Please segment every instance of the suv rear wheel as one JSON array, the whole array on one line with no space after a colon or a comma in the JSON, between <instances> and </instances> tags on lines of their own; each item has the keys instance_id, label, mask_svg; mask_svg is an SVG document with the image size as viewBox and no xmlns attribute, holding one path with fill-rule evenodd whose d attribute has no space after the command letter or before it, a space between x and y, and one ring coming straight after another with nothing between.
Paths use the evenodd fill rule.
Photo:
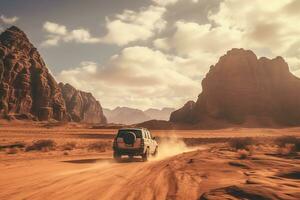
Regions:
<instances>
[{"instance_id":1,"label":"suv rear wheel","mask_svg":"<svg viewBox=\"0 0 300 200\"><path fill-rule=\"evenodd\" d=\"M121 159L121 155L116 152L113 153L113 157L118 163Z\"/></svg>"}]
</instances>

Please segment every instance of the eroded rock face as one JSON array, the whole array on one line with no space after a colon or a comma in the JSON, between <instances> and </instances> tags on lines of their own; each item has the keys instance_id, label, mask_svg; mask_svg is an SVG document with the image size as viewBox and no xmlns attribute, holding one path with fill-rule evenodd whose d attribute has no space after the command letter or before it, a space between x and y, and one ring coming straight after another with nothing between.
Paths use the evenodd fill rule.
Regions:
<instances>
[{"instance_id":1,"label":"eroded rock face","mask_svg":"<svg viewBox=\"0 0 300 200\"><path fill-rule=\"evenodd\" d=\"M171 117L170 118L172 122L189 122L193 120L191 119L190 118L190 114L193 110L195 106L195 102L193 101L188 101L183 107L171 113Z\"/></svg>"},{"instance_id":2,"label":"eroded rock face","mask_svg":"<svg viewBox=\"0 0 300 200\"><path fill-rule=\"evenodd\" d=\"M64 101L57 83L49 72L44 62L36 48L30 43L25 33L15 26L13 26L0 34L0 112L2 117L16 116L16 117L25 115L31 119L36 118L39 120L46 120L53 119L61 121L66 119L66 110Z\"/></svg>"},{"instance_id":3,"label":"eroded rock face","mask_svg":"<svg viewBox=\"0 0 300 200\"><path fill-rule=\"evenodd\" d=\"M217 64L211 67L209 72L202 82L202 93L200 94L196 103L191 110L182 108L178 111L173 112L169 121L178 122L200 123L208 119L217 120L225 120L231 123L238 124L242 124L247 122L247 120L251 119L259 123L263 123L267 121L278 124L287 125L300 125L300 79L290 73L287 63L280 57L273 59L262 58L258 59L252 51L240 49L231 49L226 55L222 56Z\"/></svg>"},{"instance_id":4,"label":"eroded rock face","mask_svg":"<svg viewBox=\"0 0 300 200\"><path fill-rule=\"evenodd\" d=\"M103 113L103 111L101 106L99 102L93 97L91 93L87 93L82 91L77 90L69 84L67 84L59 83L59 87L61 88L62 94L65 101L69 120L72 121L78 122L95 123L100 123L104 124L106 123L106 119Z\"/></svg>"}]
</instances>

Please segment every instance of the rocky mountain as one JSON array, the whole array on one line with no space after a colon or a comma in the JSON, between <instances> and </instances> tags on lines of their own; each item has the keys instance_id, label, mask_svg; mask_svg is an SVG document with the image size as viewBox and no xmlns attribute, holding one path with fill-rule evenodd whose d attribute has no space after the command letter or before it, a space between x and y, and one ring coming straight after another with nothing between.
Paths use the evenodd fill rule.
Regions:
<instances>
[{"instance_id":1,"label":"rocky mountain","mask_svg":"<svg viewBox=\"0 0 300 200\"><path fill-rule=\"evenodd\" d=\"M264 57L258 59L256 55L251 51L242 49L232 49L225 55L221 57L216 65L211 66L210 70L202 82L202 93L200 94L196 103L189 102L180 109L172 113L170 117L170 122L197 124L215 124L219 123L242 124L247 124L253 126L262 126L283 125L287 126L300 124L300 79L290 73L289 68L287 64L282 57L277 57L273 59L269 59Z\"/></svg>"},{"instance_id":2,"label":"rocky mountain","mask_svg":"<svg viewBox=\"0 0 300 200\"><path fill-rule=\"evenodd\" d=\"M100 123L105 124L106 122L106 117L104 116L102 108L100 103L93 97L91 93L84 92L79 90L77 90L69 84L67 84L59 83L59 86L66 104L66 108L68 117L71 121L79 122L94 123Z\"/></svg>"},{"instance_id":3,"label":"rocky mountain","mask_svg":"<svg viewBox=\"0 0 300 200\"><path fill-rule=\"evenodd\" d=\"M143 110L126 107L116 107L116 108L112 110L104 108L104 114L107 118L108 123L125 124L129 125L134 124L141 123L146 121L155 119L156 120L169 120L170 115L175 109L171 108L155 109L151 108L144 111Z\"/></svg>"},{"instance_id":4,"label":"rocky mountain","mask_svg":"<svg viewBox=\"0 0 300 200\"><path fill-rule=\"evenodd\" d=\"M96 103L95 99L88 93L81 93L74 98L79 100L79 102L74 102L77 100L72 100L72 105L70 106L67 100L68 105L66 108L66 102L59 86L47 68L37 49L32 45L23 31L16 27L13 26L1 33L0 38L0 118L17 119L49 120L53 119L59 121L65 121L69 120L80 121L95 121L95 117L101 117L100 122L105 122L101 113L102 109L100 105ZM75 118L73 114L80 110L79 114L79 118ZM90 113L92 109L96 110L98 113L94 114ZM86 108L85 112L82 111Z\"/></svg>"},{"instance_id":5,"label":"rocky mountain","mask_svg":"<svg viewBox=\"0 0 300 200\"><path fill-rule=\"evenodd\" d=\"M152 119L161 120L169 120L170 116L170 114L174 111L176 110L174 108L170 108L166 107L167 108L157 109L151 108L144 111L144 113Z\"/></svg>"},{"instance_id":6,"label":"rocky mountain","mask_svg":"<svg viewBox=\"0 0 300 200\"><path fill-rule=\"evenodd\" d=\"M36 118L40 120L46 120L50 119L63 120L66 118L66 110L64 101L57 83L49 72L43 60L37 50L29 41L25 33L15 26L13 26L0 34L0 112L2 116L9 117L17 117Z\"/></svg>"},{"instance_id":7,"label":"rocky mountain","mask_svg":"<svg viewBox=\"0 0 300 200\"><path fill-rule=\"evenodd\" d=\"M112 110L108 109L104 109L104 115L107 117L107 121L110 123L123 124L134 124L149 120L151 119L150 117L145 114L142 110L126 107L116 107L116 108Z\"/></svg>"}]
</instances>

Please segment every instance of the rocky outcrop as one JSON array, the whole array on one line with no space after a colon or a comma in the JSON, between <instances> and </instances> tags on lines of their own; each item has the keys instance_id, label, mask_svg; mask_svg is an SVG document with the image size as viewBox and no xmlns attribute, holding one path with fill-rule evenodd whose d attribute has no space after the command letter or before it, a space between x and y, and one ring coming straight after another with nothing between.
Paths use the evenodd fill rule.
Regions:
<instances>
[{"instance_id":1,"label":"rocky outcrop","mask_svg":"<svg viewBox=\"0 0 300 200\"><path fill-rule=\"evenodd\" d=\"M66 119L66 112L65 103L63 99L59 88L56 82L46 67L44 62L36 48L30 43L25 33L15 26L13 26L0 34L0 113L2 117L22 117L41 120L46 120L53 119L61 121Z\"/></svg>"},{"instance_id":2,"label":"rocky outcrop","mask_svg":"<svg viewBox=\"0 0 300 200\"><path fill-rule=\"evenodd\" d=\"M66 104L67 112L68 117L70 121L80 122L91 123L99 123L104 124L106 123L106 119L103 113L103 111L100 103L93 97L91 93L84 92L79 90L77 90L69 84L67 84L59 83L59 87L61 88L62 94Z\"/></svg>"},{"instance_id":3,"label":"rocky outcrop","mask_svg":"<svg viewBox=\"0 0 300 200\"><path fill-rule=\"evenodd\" d=\"M172 122L183 122L183 123L192 121L190 114L193 110L195 106L195 102L193 101L188 101L183 107L171 113L171 117L170 118Z\"/></svg>"},{"instance_id":4,"label":"rocky outcrop","mask_svg":"<svg viewBox=\"0 0 300 200\"><path fill-rule=\"evenodd\" d=\"M171 122L181 122L196 123L200 124L209 121L225 121L232 124L244 124L250 121L259 126L260 124L269 125L273 124L288 125L300 125L300 79L291 74L287 64L282 57L278 57L273 59L263 58L258 59L252 51L240 49L231 49L226 55L222 56L217 64L211 67L209 72L202 82L202 92L199 96L195 105L185 106L179 110L172 113L170 119Z\"/></svg>"}]
</instances>

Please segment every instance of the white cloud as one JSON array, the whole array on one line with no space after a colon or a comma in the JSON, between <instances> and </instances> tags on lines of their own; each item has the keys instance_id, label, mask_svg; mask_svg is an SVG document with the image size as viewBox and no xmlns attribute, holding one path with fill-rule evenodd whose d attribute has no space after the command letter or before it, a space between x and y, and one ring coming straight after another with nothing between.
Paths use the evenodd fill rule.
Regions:
<instances>
[{"instance_id":1,"label":"white cloud","mask_svg":"<svg viewBox=\"0 0 300 200\"><path fill-rule=\"evenodd\" d=\"M159 5L164 6L170 5L174 4L178 2L178 0L152 0L153 2Z\"/></svg>"},{"instance_id":2,"label":"white cloud","mask_svg":"<svg viewBox=\"0 0 300 200\"><path fill-rule=\"evenodd\" d=\"M158 5L162 6L166 6L173 5L180 1L187 1L195 3L198 3L199 0L151 0Z\"/></svg>"},{"instance_id":3,"label":"white cloud","mask_svg":"<svg viewBox=\"0 0 300 200\"><path fill-rule=\"evenodd\" d=\"M300 41L299 37L300 31L300 11L300 1L296 0L275 0L271 2L258 0L254 0L250 3L246 1L232 0L225 0L220 3L220 9L215 13L210 13L208 17L209 22L204 24L199 24L195 22L179 21L175 23L175 32L171 36L156 39L153 43L156 48L166 51L174 50L180 55L191 57L199 57L207 55L216 58L211 64L215 63L221 54L234 47L241 47L247 49L251 49L260 56L265 56L274 57L278 55L283 56L289 63L292 70L300 68L299 62L295 62L300 59Z\"/></svg>"},{"instance_id":4,"label":"white cloud","mask_svg":"<svg viewBox=\"0 0 300 200\"><path fill-rule=\"evenodd\" d=\"M55 46L59 44L59 42L67 42L86 43L99 43L101 39L91 36L89 30L81 28L80 29L76 29L69 31L67 30L66 26L51 22L45 22L43 26L43 29L49 34L45 37L47 38L44 42L43 40L42 46Z\"/></svg>"},{"instance_id":5,"label":"white cloud","mask_svg":"<svg viewBox=\"0 0 300 200\"><path fill-rule=\"evenodd\" d=\"M279 55L284 57L289 61L291 69L300 68L300 65L296 66L291 66L297 63L293 61L300 59L300 54L295 54L300 48L300 41L299 37L300 31L299 26L300 28L300 12L294 12L300 9L300 2L297 0L275 0L271 2L255 0L251 2L251 4L241 1L226 0L221 3L220 10L217 14L210 16L210 19L216 23L219 27L226 28L226 27L233 31L238 31L242 34L241 46L254 50L267 49L271 54L275 56Z\"/></svg>"},{"instance_id":6,"label":"white cloud","mask_svg":"<svg viewBox=\"0 0 300 200\"><path fill-rule=\"evenodd\" d=\"M42 42L42 46L57 46L59 42L61 39L61 37L56 35L47 35L47 39L46 40Z\"/></svg>"},{"instance_id":7,"label":"white cloud","mask_svg":"<svg viewBox=\"0 0 300 200\"><path fill-rule=\"evenodd\" d=\"M88 30L84 29L77 29L73 30L63 39L68 42L70 41L74 41L80 43L96 43L100 42L100 39L95 37L92 37L89 32Z\"/></svg>"},{"instance_id":8,"label":"white cloud","mask_svg":"<svg viewBox=\"0 0 300 200\"><path fill-rule=\"evenodd\" d=\"M106 26L107 30L107 34L101 38L102 42L116 44L120 46L125 45L131 42L138 41L143 41L148 39L153 36L157 32L161 31L166 27L166 22L163 18L164 13L167 12L165 8L157 6L150 6L146 8L141 8L139 12L137 12L130 10L126 10L121 14L116 15L114 21L107 18L107 22Z\"/></svg>"},{"instance_id":9,"label":"white cloud","mask_svg":"<svg viewBox=\"0 0 300 200\"><path fill-rule=\"evenodd\" d=\"M0 18L2 22L2 23L7 24L12 24L16 23L19 19L17 16L11 17L12 18L8 17L7 17L3 15L1 15Z\"/></svg>"},{"instance_id":10,"label":"white cloud","mask_svg":"<svg viewBox=\"0 0 300 200\"><path fill-rule=\"evenodd\" d=\"M50 33L60 35L66 35L67 33L67 31L66 26L57 24L52 22L48 22L47 20L46 24L45 22L43 26L44 30L45 30Z\"/></svg>"},{"instance_id":11,"label":"white cloud","mask_svg":"<svg viewBox=\"0 0 300 200\"><path fill-rule=\"evenodd\" d=\"M271 2L256 0L250 2L237 0L223 0L220 5L220 9L209 14L208 21L203 22L179 20L163 33L165 37L157 38L158 32L165 31L167 23L164 18L169 5L175 4L181 0L152 0L157 4L137 11L127 10L111 19L107 19L107 34L101 38L92 37L89 32L80 31L75 34L72 30L62 35L51 33L47 43L57 44L58 42L83 41L87 43L103 42L120 45L127 45L133 42L144 41L152 39L153 45L156 50L149 47L135 46L124 48L120 53L113 56L105 63L99 64L92 62L83 62L79 67L60 72L57 77L60 81L67 82L80 89L92 92L101 102L105 107L126 106L143 108L168 106L179 107L187 100L197 97L201 89L201 80L208 71L210 65L215 64L222 55L228 50L235 47L239 48L252 49L259 56L274 57L281 54L289 64L294 74L300 76L300 41L299 36L300 28L300 5L299 0L275 0ZM197 3L199 1L187 0L185 1Z\"/></svg>"},{"instance_id":12,"label":"white cloud","mask_svg":"<svg viewBox=\"0 0 300 200\"><path fill-rule=\"evenodd\" d=\"M92 62L86 62L81 64L81 66L74 69L62 71L57 77L60 81L67 82L80 89L90 91L101 101L102 105L111 107L120 106L129 106L143 108L167 106L174 106L179 107L183 102L192 97L196 97L199 91L200 80L194 80L187 74L183 73L182 67L188 61L179 57L163 54L162 52L153 50L147 47L135 46L123 49L121 53L113 56L102 66Z\"/></svg>"},{"instance_id":13,"label":"white cloud","mask_svg":"<svg viewBox=\"0 0 300 200\"><path fill-rule=\"evenodd\" d=\"M219 54L224 52L224 49L229 49L237 46L241 38L240 32L231 30L226 28L214 27L210 24L202 24L202 25L192 22L177 21L175 25L176 29L175 33L172 37L159 39L155 40L154 44L157 48L161 48L165 50L171 49L175 49L178 54L185 56L194 57L198 57L202 54Z\"/></svg>"}]
</instances>

